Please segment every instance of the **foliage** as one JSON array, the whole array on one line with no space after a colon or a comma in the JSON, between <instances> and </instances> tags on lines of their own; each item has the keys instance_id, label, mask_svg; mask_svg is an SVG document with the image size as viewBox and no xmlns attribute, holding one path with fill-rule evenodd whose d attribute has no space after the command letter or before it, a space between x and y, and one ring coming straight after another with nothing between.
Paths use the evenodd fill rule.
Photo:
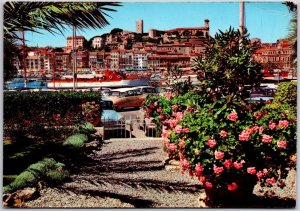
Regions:
<instances>
[{"instance_id":1,"label":"foliage","mask_svg":"<svg viewBox=\"0 0 300 211\"><path fill-rule=\"evenodd\" d=\"M6 81L12 78L16 75L17 71L16 67L13 65L14 59L15 57L19 56L20 51L16 44L16 40L14 39L5 39L3 40L4 52L5 52L3 56L4 56L3 60L4 64L3 70L4 76L4 81Z\"/></svg>"},{"instance_id":2,"label":"foliage","mask_svg":"<svg viewBox=\"0 0 300 211\"><path fill-rule=\"evenodd\" d=\"M116 10L109 8L111 7L120 6L120 3L110 2L13 2L12 1L4 3L4 33L5 37L14 37L18 39L17 32L22 31L31 31L40 33L40 30L45 30L52 33L61 32L66 29L66 26L72 26L74 25L81 30L85 28L102 28L109 24L105 17L108 16L107 11L111 12Z\"/></svg>"},{"instance_id":3,"label":"foliage","mask_svg":"<svg viewBox=\"0 0 300 211\"><path fill-rule=\"evenodd\" d=\"M285 105L286 104L295 109L296 111L297 101L297 82L281 82L279 85L277 90L275 94L274 101L272 102L279 104Z\"/></svg>"},{"instance_id":4,"label":"foliage","mask_svg":"<svg viewBox=\"0 0 300 211\"><path fill-rule=\"evenodd\" d=\"M64 170L64 164L57 162L52 158L45 158L45 159L29 166L27 169L17 176L13 182L3 188L4 193L8 192L12 192L18 189L19 189L30 186L35 186L37 182L43 180L49 184L52 184L63 180L68 177L68 172Z\"/></svg>"},{"instance_id":5,"label":"foliage","mask_svg":"<svg viewBox=\"0 0 300 211\"><path fill-rule=\"evenodd\" d=\"M98 117L99 119L100 115L100 106L98 103L97 105L95 101L89 102L90 101L86 102L81 105L82 107L82 114L86 122L90 122L91 121L95 118Z\"/></svg>"},{"instance_id":6,"label":"foliage","mask_svg":"<svg viewBox=\"0 0 300 211\"><path fill-rule=\"evenodd\" d=\"M77 92L71 91L49 92L4 92L4 133L12 138L17 136L34 135L42 137L47 136L46 130L52 127L60 133L61 127L59 126L70 126L83 123L84 119L81 113L81 104L88 101L99 101L101 95L97 92ZM99 108L99 112L101 115L101 108Z\"/></svg>"},{"instance_id":7,"label":"foliage","mask_svg":"<svg viewBox=\"0 0 300 211\"><path fill-rule=\"evenodd\" d=\"M255 44L251 43L246 30L242 35L238 30L230 29L224 32L220 31L216 34L214 38L211 37L206 45L205 55L196 59L195 61L194 70L196 71L201 84L207 88L212 97L219 97L228 95L232 95L236 98L243 99L246 93L245 84L251 87L259 85L262 78L261 67L258 63L253 60L252 56L256 48Z\"/></svg>"},{"instance_id":8,"label":"foliage","mask_svg":"<svg viewBox=\"0 0 300 211\"><path fill-rule=\"evenodd\" d=\"M81 148L86 141L88 140L88 136L84 134L75 134L69 137L63 142L63 146L65 146L69 149L73 150L77 150Z\"/></svg>"},{"instance_id":9,"label":"foliage","mask_svg":"<svg viewBox=\"0 0 300 211\"><path fill-rule=\"evenodd\" d=\"M79 133L86 134L88 135L91 134L95 133L96 131L95 127L90 123L86 123L84 124L79 126Z\"/></svg>"}]
</instances>

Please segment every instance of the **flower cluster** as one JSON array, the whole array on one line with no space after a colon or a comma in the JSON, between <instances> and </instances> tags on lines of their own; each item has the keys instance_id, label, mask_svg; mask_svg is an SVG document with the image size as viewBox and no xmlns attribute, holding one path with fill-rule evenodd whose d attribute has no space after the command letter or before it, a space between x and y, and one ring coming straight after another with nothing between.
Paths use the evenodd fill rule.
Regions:
<instances>
[{"instance_id":1,"label":"flower cluster","mask_svg":"<svg viewBox=\"0 0 300 211\"><path fill-rule=\"evenodd\" d=\"M163 107L162 99L152 99L151 103L153 106L149 115L157 114L157 116L163 115L164 118L158 117L162 124L162 136L170 157L178 157L181 163L182 168L182 172L188 171L189 175L197 177L200 182L207 188L225 188L231 192L239 188L239 180L244 177L248 177L255 181L259 181L262 186L266 185L270 186L280 181L287 176L287 172L286 167L290 166L290 156L296 152L296 119L295 115L287 111L283 111L279 108L271 108L267 105L258 110L250 109L248 105L228 102L226 98L218 100L213 103L203 105L198 101L193 105L186 105L176 96L169 95L165 102L168 102L167 107ZM169 111L162 114L161 111Z\"/></svg>"},{"instance_id":2,"label":"flower cluster","mask_svg":"<svg viewBox=\"0 0 300 211\"><path fill-rule=\"evenodd\" d=\"M88 102L84 103L81 105L82 109L82 114L84 118L87 122L92 121L94 118L99 117L100 113L99 114L100 106L100 105L95 103L94 101L92 102Z\"/></svg>"}]
</instances>

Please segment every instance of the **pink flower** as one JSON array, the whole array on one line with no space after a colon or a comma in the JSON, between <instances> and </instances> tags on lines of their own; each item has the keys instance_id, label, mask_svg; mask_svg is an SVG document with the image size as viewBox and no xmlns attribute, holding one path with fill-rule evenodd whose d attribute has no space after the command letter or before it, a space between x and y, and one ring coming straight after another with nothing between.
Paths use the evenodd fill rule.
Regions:
<instances>
[{"instance_id":1,"label":"pink flower","mask_svg":"<svg viewBox=\"0 0 300 211\"><path fill-rule=\"evenodd\" d=\"M212 183L208 182L205 182L205 186L208 188L212 188L213 187Z\"/></svg>"},{"instance_id":2,"label":"pink flower","mask_svg":"<svg viewBox=\"0 0 300 211\"><path fill-rule=\"evenodd\" d=\"M273 184L277 181L274 179L274 177L270 178L267 178L266 181L267 183L272 185Z\"/></svg>"},{"instance_id":3,"label":"pink flower","mask_svg":"<svg viewBox=\"0 0 300 211\"><path fill-rule=\"evenodd\" d=\"M258 171L256 174L257 178L260 180L263 176L263 172L262 171Z\"/></svg>"},{"instance_id":4,"label":"pink flower","mask_svg":"<svg viewBox=\"0 0 300 211\"><path fill-rule=\"evenodd\" d=\"M227 117L228 120L232 121L236 122L234 121L237 121L238 117L238 114L235 112L231 112L233 113L230 113Z\"/></svg>"},{"instance_id":5,"label":"pink flower","mask_svg":"<svg viewBox=\"0 0 300 211\"><path fill-rule=\"evenodd\" d=\"M176 151L177 150L177 146L173 143L170 143L168 147L168 149L172 151Z\"/></svg>"},{"instance_id":6,"label":"pink flower","mask_svg":"<svg viewBox=\"0 0 300 211\"><path fill-rule=\"evenodd\" d=\"M249 137L250 137L250 133L248 131L244 130L243 130L241 134L239 136L239 140L242 141L248 141Z\"/></svg>"},{"instance_id":7,"label":"pink flower","mask_svg":"<svg viewBox=\"0 0 300 211\"><path fill-rule=\"evenodd\" d=\"M278 148L285 149L287 145L287 142L283 140L279 140L277 143Z\"/></svg>"},{"instance_id":8,"label":"pink flower","mask_svg":"<svg viewBox=\"0 0 300 211\"><path fill-rule=\"evenodd\" d=\"M173 97L172 93L170 92L166 92L165 95L167 100L171 100Z\"/></svg>"},{"instance_id":9,"label":"pink flower","mask_svg":"<svg viewBox=\"0 0 300 211\"><path fill-rule=\"evenodd\" d=\"M256 174L256 167L248 167L247 170L248 173L253 175Z\"/></svg>"},{"instance_id":10,"label":"pink flower","mask_svg":"<svg viewBox=\"0 0 300 211\"><path fill-rule=\"evenodd\" d=\"M90 102L86 102L86 105L90 105Z\"/></svg>"},{"instance_id":11,"label":"pink flower","mask_svg":"<svg viewBox=\"0 0 300 211\"><path fill-rule=\"evenodd\" d=\"M238 163L236 160L233 164L234 167L238 170L242 168L243 166L243 164L242 163Z\"/></svg>"},{"instance_id":12,"label":"pink flower","mask_svg":"<svg viewBox=\"0 0 300 211\"><path fill-rule=\"evenodd\" d=\"M177 110L179 106L176 104L174 105L172 105L172 110Z\"/></svg>"},{"instance_id":13,"label":"pink flower","mask_svg":"<svg viewBox=\"0 0 300 211\"><path fill-rule=\"evenodd\" d=\"M163 129L162 133L162 137L165 138L169 138L170 132L169 130Z\"/></svg>"},{"instance_id":14,"label":"pink flower","mask_svg":"<svg viewBox=\"0 0 300 211\"><path fill-rule=\"evenodd\" d=\"M259 129L259 133L262 134L264 130L263 126L260 126Z\"/></svg>"},{"instance_id":15,"label":"pink flower","mask_svg":"<svg viewBox=\"0 0 300 211\"><path fill-rule=\"evenodd\" d=\"M269 173L267 169L263 169L263 175L268 175Z\"/></svg>"},{"instance_id":16,"label":"pink flower","mask_svg":"<svg viewBox=\"0 0 300 211\"><path fill-rule=\"evenodd\" d=\"M93 106L95 103L95 101L92 101Z\"/></svg>"},{"instance_id":17,"label":"pink flower","mask_svg":"<svg viewBox=\"0 0 300 211\"><path fill-rule=\"evenodd\" d=\"M276 128L276 124L272 122L269 123L269 127L272 131L273 130Z\"/></svg>"},{"instance_id":18,"label":"pink flower","mask_svg":"<svg viewBox=\"0 0 300 211\"><path fill-rule=\"evenodd\" d=\"M181 133L182 129L182 126L181 125L177 125L174 130L174 132L178 134Z\"/></svg>"},{"instance_id":19,"label":"pink flower","mask_svg":"<svg viewBox=\"0 0 300 211\"><path fill-rule=\"evenodd\" d=\"M30 125L30 121L29 120L25 120L23 121L24 125Z\"/></svg>"},{"instance_id":20,"label":"pink flower","mask_svg":"<svg viewBox=\"0 0 300 211\"><path fill-rule=\"evenodd\" d=\"M278 124L278 128L287 128L289 126L289 122L286 120L280 120Z\"/></svg>"},{"instance_id":21,"label":"pink flower","mask_svg":"<svg viewBox=\"0 0 300 211\"><path fill-rule=\"evenodd\" d=\"M150 102L149 106L150 108L154 108L154 106L152 102Z\"/></svg>"},{"instance_id":22,"label":"pink flower","mask_svg":"<svg viewBox=\"0 0 300 211\"><path fill-rule=\"evenodd\" d=\"M227 187L229 191L233 191L237 189L238 187L238 185L234 182L232 183L227 185Z\"/></svg>"},{"instance_id":23,"label":"pink flower","mask_svg":"<svg viewBox=\"0 0 300 211\"><path fill-rule=\"evenodd\" d=\"M228 159L224 161L223 164L228 170L230 168L232 164L232 160Z\"/></svg>"},{"instance_id":24,"label":"pink flower","mask_svg":"<svg viewBox=\"0 0 300 211\"><path fill-rule=\"evenodd\" d=\"M177 113L173 113L173 115L177 121L181 121L183 117L183 113L181 112L175 112Z\"/></svg>"},{"instance_id":25,"label":"pink flower","mask_svg":"<svg viewBox=\"0 0 300 211\"><path fill-rule=\"evenodd\" d=\"M184 140L182 138L179 142L178 146L181 148L184 148L185 147L184 142Z\"/></svg>"},{"instance_id":26,"label":"pink flower","mask_svg":"<svg viewBox=\"0 0 300 211\"><path fill-rule=\"evenodd\" d=\"M215 154L215 159L217 159L218 160L223 158L224 157L224 153L219 151L215 151L214 156Z\"/></svg>"},{"instance_id":27,"label":"pink flower","mask_svg":"<svg viewBox=\"0 0 300 211\"><path fill-rule=\"evenodd\" d=\"M182 131L184 133L189 133L190 132L189 128L183 128Z\"/></svg>"},{"instance_id":28,"label":"pink flower","mask_svg":"<svg viewBox=\"0 0 300 211\"><path fill-rule=\"evenodd\" d=\"M227 132L223 130L221 130L219 134L220 136L224 138L227 137Z\"/></svg>"},{"instance_id":29,"label":"pink flower","mask_svg":"<svg viewBox=\"0 0 300 211\"><path fill-rule=\"evenodd\" d=\"M181 159L181 164L184 169L186 169L190 167L190 164L187 159L183 159L182 161Z\"/></svg>"},{"instance_id":30,"label":"pink flower","mask_svg":"<svg viewBox=\"0 0 300 211\"><path fill-rule=\"evenodd\" d=\"M158 102L156 100L154 103L155 108L156 107L158 106Z\"/></svg>"},{"instance_id":31,"label":"pink flower","mask_svg":"<svg viewBox=\"0 0 300 211\"><path fill-rule=\"evenodd\" d=\"M262 117L262 113L260 112L256 112L252 115L254 116L256 120L258 120Z\"/></svg>"},{"instance_id":32,"label":"pink flower","mask_svg":"<svg viewBox=\"0 0 300 211\"><path fill-rule=\"evenodd\" d=\"M163 120L165 118L164 115L159 115L159 119Z\"/></svg>"},{"instance_id":33,"label":"pink flower","mask_svg":"<svg viewBox=\"0 0 300 211\"><path fill-rule=\"evenodd\" d=\"M211 148L214 148L215 147L217 143L215 139L210 139L207 141L207 145Z\"/></svg>"},{"instance_id":34,"label":"pink flower","mask_svg":"<svg viewBox=\"0 0 300 211\"><path fill-rule=\"evenodd\" d=\"M270 143L272 141L273 137L268 135L264 135L266 134L262 135L262 142L265 143Z\"/></svg>"},{"instance_id":35,"label":"pink flower","mask_svg":"<svg viewBox=\"0 0 300 211\"><path fill-rule=\"evenodd\" d=\"M215 174L219 174L223 172L225 170L223 169L225 168L221 167L214 166L213 169Z\"/></svg>"},{"instance_id":36,"label":"pink flower","mask_svg":"<svg viewBox=\"0 0 300 211\"><path fill-rule=\"evenodd\" d=\"M162 109L161 107L159 108L157 108L157 112L160 113L161 113Z\"/></svg>"},{"instance_id":37,"label":"pink flower","mask_svg":"<svg viewBox=\"0 0 300 211\"><path fill-rule=\"evenodd\" d=\"M198 164L197 164L195 168L195 175L199 177L200 176L201 176L204 169L204 167L202 165Z\"/></svg>"},{"instance_id":38,"label":"pink flower","mask_svg":"<svg viewBox=\"0 0 300 211\"><path fill-rule=\"evenodd\" d=\"M193 107L191 106L187 106L186 110L190 112L193 111Z\"/></svg>"}]
</instances>

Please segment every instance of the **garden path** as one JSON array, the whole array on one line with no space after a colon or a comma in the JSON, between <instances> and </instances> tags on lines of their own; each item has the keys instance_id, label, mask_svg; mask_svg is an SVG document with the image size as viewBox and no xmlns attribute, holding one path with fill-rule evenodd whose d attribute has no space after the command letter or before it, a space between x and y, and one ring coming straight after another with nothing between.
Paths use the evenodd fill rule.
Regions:
<instances>
[{"instance_id":1,"label":"garden path","mask_svg":"<svg viewBox=\"0 0 300 211\"><path fill-rule=\"evenodd\" d=\"M104 142L101 150L91 154L88 160L77 167L72 175L72 181L55 188L47 188L41 191L41 197L26 204L29 207L79 207L83 208L98 207L133 207L137 208L158 207L179 207L183 208L190 207L199 207L199 194L204 191L198 181L176 171L167 171L164 167L165 154L163 151L163 146L162 141L157 139L149 140L138 140L108 140Z\"/></svg>"}]
</instances>

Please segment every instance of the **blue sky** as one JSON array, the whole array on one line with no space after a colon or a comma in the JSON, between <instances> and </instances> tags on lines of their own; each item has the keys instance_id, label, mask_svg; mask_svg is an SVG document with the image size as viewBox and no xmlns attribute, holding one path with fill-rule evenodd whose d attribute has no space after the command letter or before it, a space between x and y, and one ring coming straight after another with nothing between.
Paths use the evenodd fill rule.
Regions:
<instances>
[{"instance_id":1,"label":"blue sky","mask_svg":"<svg viewBox=\"0 0 300 211\"><path fill-rule=\"evenodd\" d=\"M204 19L210 19L210 34L213 36L219 29L224 31L230 27L238 28L239 24L239 2L126 2L120 7L115 7L118 12L110 12L107 19L111 24L102 29L79 31L76 35L83 35L87 40L94 36L109 32L114 28L120 28L124 30L132 31L136 30L135 21L139 19L144 19L144 32L148 32L152 28L161 30L165 30L180 27L200 27L204 25ZM287 34L288 30L288 25L291 15L286 6L279 2L247 2L245 5L245 14L246 26L250 34L250 38L261 38L263 42L274 42L278 39L284 38ZM30 32L26 33L27 45L32 46L46 46L61 47L66 45L66 37L73 35L70 29L63 34L53 35L43 32L42 35Z\"/></svg>"}]
</instances>

